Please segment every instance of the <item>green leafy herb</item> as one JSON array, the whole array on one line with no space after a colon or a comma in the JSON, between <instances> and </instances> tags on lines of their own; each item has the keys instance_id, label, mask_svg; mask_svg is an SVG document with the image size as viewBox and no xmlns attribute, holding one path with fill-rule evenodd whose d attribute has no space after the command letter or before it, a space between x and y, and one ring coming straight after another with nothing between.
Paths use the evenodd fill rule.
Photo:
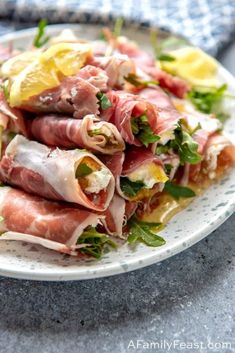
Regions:
<instances>
[{"instance_id":1,"label":"green leafy herb","mask_svg":"<svg viewBox=\"0 0 235 353\"><path fill-rule=\"evenodd\" d=\"M46 35L45 30L47 25L47 21L44 19L42 19L39 23L38 27L38 31L34 39L33 45L38 48L40 48L46 44L50 38L50 37Z\"/></svg>"},{"instance_id":2,"label":"green leafy herb","mask_svg":"<svg viewBox=\"0 0 235 353\"><path fill-rule=\"evenodd\" d=\"M157 37L157 33L156 31L152 31L150 34L150 39L152 46L153 47L156 59L160 61L174 61L175 59L172 55L164 51L164 49L167 47L163 45L164 41L159 41Z\"/></svg>"},{"instance_id":3,"label":"green leafy herb","mask_svg":"<svg viewBox=\"0 0 235 353\"><path fill-rule=\"evenodd\" d=\"M181 46L189 45L186 39L182 38L179 38L172 36L169 37L161 40L161 47L165 49L170 49L168 48L175 49Z\"/></svg>"},{"instance_id":4,"label":"green leafy herb","mask_svg":"<svg viewBox=\"0 0 235 353\"><path fill-rule=\"evenodd\" d=\"M139 78L136 74L130 73L129 72L128 76L124 77L125 80L134 86L139 88L148 87L150 85L158 85L159 83L158 81L154 80L143 80Z\"/></svg>"},{"instance_id":5,"label":"green leafy herb","mask_svg":"<svg viewBox=\"0 0 235 353\"><path fill-rule=\"evenodd\" d=\"M102 130L99 128L91 130L90 129L89 134L90 136L101 135L102 135Z\"/></svg>"},{"instance_id":6,"label":"green leafy herb","mask_svg":"<svg viewBox=\"0 0 235 353\"><path fill-rule=\"evenodd\" d=\"M83 177L84 177L92 173L94 171L88 166L86 165L88 164L82 163L81 162L77 168L76 173L76 178Z\"/></svg>"},{"instance_id":7,"label":"green leafy herb","mask_svg":"<svg viewBox=\"0 0 235 353\"><path fill-rule=\"evenodd\" d=\"M224 84L218 88L194 88L189 92L187 96L190 101L194 104L197 109L207 114L215 112L215 108L221 101L224 97L227 89L227 86L228 85Z\"/></svg>"},{"instance_id":8,"label":"green leafy herb","mask_svg":"<svg viewBox=\"0 0 235 353\"><path fill-rule=\"evenodd\" d=\"M142 142L144 146L148 147L148 145L157 141L160 139L160 136L154 134L149 125L148 125L141 129L141 131L138 135L138 139Z\"/></svg>"},{"instance_id":9,"label":"green leafy herb","mask_svg":"<svg viewBox=\"0 0 235 353\"><path fill-rule=\"evenodd\" d=\"M3 91L4 95L7 101L8 99L10 94L9 85L9 80L7 80L3 81L0 85L0 86Z\"/></svg>"},{"instance_id":10,"label":"green leafy herb","mask_svg":"<svg viewBox=\"0 0 235 353\"><path fill-rule=\"evenodd\" d=\"M184 131L181 123L179 123L177 128L175 130L175 139L170 141L170 147L174 149L179 155L181 164L188 163L192 164L196 164L200 162L201 160L201 155L197 152L198 148L198 144L197 143L188 132Z\"/></svg>"},{"instance_id":11,"label":"green leafy herb","mask_svg":"<svg viewBox=\"0 0 235 353\"><path fill-rule=\"evenodd\" d=\"M216 118L223 124L225 123L228 118L229 120L229 116L230 117L228 113L222 112L217 112L216 114Z\"/></svg>"},{"instance_id":12,"label":"green leafy herb","mask_svg":"<svg viewBox=\"0 0 235 353\"><path fill-rule=\"evenodd\" d=\"M116 38L120 36L121 34L122 29L124 20L123 19L122 17L118 17L114 25L114 27L113 34Z\"/></svg>"},{"instance_id":13,"label":"green leafy herb","mask_svg":"<svg viewBox=\"0 0 235 353\"><path fill-rule=\"evenodd\" d=\"M190 198L196 196L195 192L191 189L190 188L181 186L173 183L169 181L168 181L165 183L164 190L165 191L167 192L175 198L178 199L181 197L186 198Z\"/></svg>"},{"instance_id":14,"label":"green leafy herb","mask_svg":"<svg viewBox=\"0 0 235 353\"><path fill-rule=\"evenodd\" d=\"M98 98L100 107L101 107L101 109L105 110L111 107L112 105L112 104L108 98L104 93L100 92L98 92L96 96Z\"/></svg>"},{"instance_id":15,"label":"green leafy herb","mask_svg":"<svg viewBox=\"0 0 235 353\"><path fill-rule=\"evenodd\" d=\"M115 248L117 247L116 243L111 240L106 234L98 232L94 227L88 227L87 229L83 231L82 235L78 238L77 244L89 244L85 247L80 249L80 252L84 254L90 255L98 259L101 258L102 255L105 247L109 246L110 247Z\"/></svg>"},{"instance_id":16,"label":"green leafy herb","mask_svg":"<svg viewBox=\"0 0 235 353\"><path fill-rule=\"evenodd\" d=\"M133 134L134 134L139 141L141 141L144 146L148 147L149 144L157 141L161 138L159 136L154 133L151 129L149 125L147 116L144 113L142 116L138 117L132 117L131 120L131 125Z\"/></svg>"},{"instance_id":17,"label":"green leafy herb","mask_svg":"<svg viewBox=\"0 0 235 353\"><path fill-rule=\"evenodd\" d=\"M140 180L141 181L136 181L134 182L129 179L130 178L125 177L121 177L120 181L120 185L121 189L125 195L129 197L133 197L137 195L140 190L145 186L144 182Z\"/></svg>"},{"instance_id":18,"label":"green leafy herb","mask_svg":"<svg viewBox=\"0 0 235 353\"><path fill-rule=\"evenodd\" d=\"M168 163L164 164L164 168L167 174L171 174L170 173L173 167L171 164L166 164Z\"/></svg>"},{"instance_id":19,"label":"green leafy herb","mask_svg":"<svg viewBox=\"0 0 235 353\"><path fill-rule=\"evenodd\" d=\"M165 244L165 240L161 237L153 233L153 231L154 231L161 226L161 223L152 223L144 222L139 220L135 217L132 217L128 222L129 229L129 233L128 240L129 244L132 244L138 241L144 242L147 245L152 247L156 247L161 246Z\"/></svg>"},{"instance_id":20,"label":"green leafy herb","mask_svg":"<svg viewBox=\"0 0 235 353\"><path fill-rule=\"evenodd\" d=\"M165 53L160 53L157 55L157 59L160 61L166 61L170 62L175 61L175 57L172 56L172 55Z\"/></svg>"},{"instance_id":21,"label":"green leafy herb","mask_svg":"<svg viewBox=\"0 0 235 353\"><path fill-rule=\"evenodd\" d=\"M155 154L159 155L168 153L170 148L169 144L165 144L167 145L158 145L156 149Z\"/></svg>"}]
</instances>

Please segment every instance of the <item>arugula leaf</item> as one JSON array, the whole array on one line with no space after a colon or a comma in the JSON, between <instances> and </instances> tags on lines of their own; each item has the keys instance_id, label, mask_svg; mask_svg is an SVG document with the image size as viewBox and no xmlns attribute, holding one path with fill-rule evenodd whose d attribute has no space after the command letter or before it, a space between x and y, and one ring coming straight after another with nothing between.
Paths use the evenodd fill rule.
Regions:
<instances>
[{"instance_id":1,"label":"arugula leaf","mask_svg":"<svg viewBox=\"0 0 235 353\"><path fill-rule=\"evenodd\" d=\"M8 80L4 80L0 85L1 89L2 89L6 100L8 100L10 94L9 85L9 80L7 79Z\"/></svg>"},{"instance_id":2,"label":"arugula leaf","mask_svg":"<svg viewBox=\"0 0 235 353\"><path fill-rule=\"evenodd\" d=\"M205 88L201 87L200 89L194 88L187 94L188 99L194 104L197 109L203 112L208 114L213 112L216 113L216 111L214 111L215 106L224 98L226 90L227 90L227 86L228 85L224 84L218 88Z\"/></svg>"},{"instance_id":3,"label":"arugula leaf","mask_svg":"<svg viewBox=\"0 0 235 353\"><path fill-rule=\"evenodd\" d=\"M144 146L148 147L149 144L157 141L161 138L159 136L154 133L151 129L149 125L147 116L144 113L142 116L138 117L132 117L131 119L131 123L132 131L136 138L141 141Z\"/></svg>"},{"instance_id":4,"label":"arugula leaf","mask_svg":"<svg viewBox=\"0 0 235 353\"><path fill-rule=\"evenodd\" d=\"M164 190L165 191L167 192L175 198L178 199L181 197L186 198L190 198L196 196L195 192L191 189L190 188L181 186L173 183L169 181L168 181L165 183Z\"/></svg>"},{"instance_id":5,"label":"arugula leaf","mask_svg":"<svg viewBox=\"0 0 235 353\"><path fill-rule=\"evenodd\" d=\"M108 246L115 248L117 247L116 243L111 240L106 234L98 232L94 227L89 227L84 230L82 234L79 238L77 242L77 244L89 244L88 246L80 249L80 252L85 254L90 255L98 259L101 258L102 255L105 247Z\"/></svg>"},{"instance_id":6,"label":"arugula leaf","mask_svg":"<svg viewBox=\"0 0 235 353\"><path fill-rule=\"evenodd\" d=\"M132 197L136 196L139 191L145 186L144 182L140 180L135 182L131 181L128 177L121 177L120 180L120 187L124 194L129 197Z\"/></svg>"},{"instance_id":7,"label":"arugula leaf","mask_svg":"<svg viewBox=\"0 0 235 353\"><path fill-rule=\"evenodd\" d=\"M173 61L176 59L172 55L164 51L164 44L163 46L164 41L159 41L157 37L157 33L156 31L152 31L150 34L150 39L152 46L153 47L156 59L160 61Z\"/></svg>"},{"instance_id":8,"label":"arugula leaf","mask_svg":"<svg viewBox=\"0 0 235 353\"><path fill-rule=\"evenodd\" d=\"M133 244L137 241L141 241L145 243L147 245L152 247L156 247L164 245L166 243L164 239L161 237L153 233L153 231L160 227L162 223L151 223L145 222L138 220L134 215L128 222L129 229L129 233L128 240L129 244Z\"/></svg>"},{"instance_id":9,"label":"arugula leaf","mask_svg":"<svg viewBox=\"0 0 235 353\"><path fill-rule=\"evenodd\" d=\"M175 57L172 56L172 55L165 53L161 53L157 55L157 59L160 61L166 61L170 62L175 61Z\"/></svg>"},{"instance_id":10,"label":"arugula leaf","mask_svg":"<svg viewBox=\"0 0 235 353\"><path fill-rule=\"evenodd\" d=\"M43 19L39 21L38 27L38 31L34 39L33 44L36 48L40 48L46 44L50 38L50 37L46 35L45 31L47 24L47 20Z\"/></svg>"},{"instance_id":11,"label":"arugula leaf","mask_svg":"<svg viewBox=\"0 0 235 353\"><path fill-rule=\"evenodd\" d=\"M188 132L184 131L180 122L179 121L178 126L175 130L175 139L170 141L170 147L174 149L179 155L181 164L188 163L192 164L196 164L200 162L201 160L201 155L197 152L198 148L198 144L197 143L191 136Z\"/></svg>"},{"instance_id":12,"label":"arugula leaf","mask_svg":"<svg viewBox=\"0 0 235 353\"><path fill-rule=\"evenodd\" d=\"M98 128L96 129L91 130L87 133L91 136L100 135L102 134L102 132L101 128Z\"/></svg>"},{"instance_id":13,"label":"arugula leaf","mask_svg":"<svg viewBox=\"0 0 235 353\"><path fill-rule=\"evenodd\" d=\"M171 48L176 49L176 48L184 45L189 45L189 44L186 39L182 38L178 38L173 36L171 36L165 39L161 40L161 47L165 49L166 48Z\"/></svg>"},{"instance_id":14,"label":"arugula leaf","mask_svg":"<svg viewBox=\"0 0 235 353\"><path fill-rule=\"evenodd\" d=\"M140 88L147 87L150 85L158 85L159 83L158 81L154 80L143 80L139 78L136 74L130 73L126 76L123 78L128 82L136 87Z\"/></svg>"},{"instance_id":15,"label":"arugula leaf","mask_svg":"<svg viewBox=\"0 0 235 353\"><path fill-rule=\"evenodd\" d=\"M145 147L149 147L147 146L151 143L157 142L156 141L160 140L160 136L154 134L149 125L146 126L141 128L141 132L138 134L138 138L142 143Z\"/></svg>"},{"instance_id":16,"label":"arugula leaf","mask_svg":"<svg viewBox=\"0 0 235 353\"><path fill-rule=\"evenodd\" d=\"M84 177L92 173L94 171L88 166L86 165L88 164L82 163L81 162L77 168L76 173L76 178L83 177Z\"/></svg>"},{"instance_id":17,"label":"arugula leaf","mask_svg":"<svg viewBox=\"0 0 235 353\"><path fill-rule=\"evenodd\" d=\"M169 144L165 144L167 145L158 145L156 149L155 154L159 155L168 153L170 148Z\"/></svg>"},{"instance_id":18,"label":"arugula leaf","mask_svg":"<svg viewBox=\"0 0 235 353\"><path fill-rule=\"evenodd\" d=\"M118 37L122 34L121 33L123 25L124 19L122 17L118 17L116 20L115 24L114 25L113 36L117 38Z\"/></svg>"},{"instance_id":19,"label":"arugula leaf","mask_svg":"<svg viewBox=\"0 0 235 353\"><path fill-rule=\"evenodd\" d=\"M108 98L104 93L100 92L98 92L96 96L99 101L99 106L100 104L101 109L105 110L113 106L112 105L112 104Z\"/></svg>"},{"instance_id":20,"label":"arugula leaf","mask_svg":"<svg viewBox=\"0 0 235 353\"><path fill-rule=\"evenodd\" d=\"M167 174L171 174L170 173L173 167L171 164L166 163L165 165L164 163L164 168Z\"/></svg>"}]
</instances>

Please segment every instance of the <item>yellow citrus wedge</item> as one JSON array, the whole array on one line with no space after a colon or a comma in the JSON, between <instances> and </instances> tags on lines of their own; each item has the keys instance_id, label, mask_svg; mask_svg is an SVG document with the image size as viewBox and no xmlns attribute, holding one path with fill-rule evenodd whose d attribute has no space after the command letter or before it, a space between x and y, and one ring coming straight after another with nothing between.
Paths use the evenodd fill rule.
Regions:
<instances>
[{"instance_id":1,"label":"yellow citrus wedge","mask_svg":"<svg viewBox=\"0 0 235 353\"><path fill-rule=\"evenodd\" d=\"M1 68L1 76L4 78L10 78L18 74L24 69L31 63L40 56L40 51L27 51L25 52L17 55L4 62Z\"/></svg>"},{"instance_id":2,"label":"yellow citrus wedge","mask_svg":"<svg viewBox=\"0 0 235 353\"><path fill-rule=\"evenodd\" d=\"M57 75L57 71L50 67L44 66L38 61L36 60L28 66L16 76L14 78L11 85L9 99L10 106L13 107L22 105L22 102L27 101L31 96L37 95L46 90L58 86L60 82Z\"/></svg>"},{"instance_id":3,"label":"yellow citrus wedge","mask_svg":"<svg viewBox=\"0 0 235 353\"><path fill-rule=\"evenodd\" d=\"M58 69L63 75L67 76L74 75L79 72L80 68L85 64L87 57L91 55L91 47L86 43L57 43L48 48L46 51L41 54L40 58L40 62L45 65L49 65Z\"/></svg>"},{"instance_id":4,"label":"yellow citrus wedge","mask_svg":"<svg viewBox=\"0 0 235 353\"><path fill-rule=\"evenodd\" d=\"M85 43L59 43L49 47L46 51L35 54L34 51L25 53L25 56L10 59L10 60L14 59L11 63L5 66L5 74L7 78L10 78L10 91L9 102L12 107L19 106L33 96L39 94L48 89L54 88L59 85L63 77L77 74L86 61L87 57L91 55L91 49L89 45ZM30 62L26 63L28 58Z\"/></svg>"},{"instance_id":5,"label":"yellow citrus wedge","mask_svg":"<svg viewBox=\"0 0 235 353\"><path fill-rule=\"evenodd\" d=\"M213 87L218 85L217 75L218 65L217 61L213 58L198 48L192 47L186 47L171 51L170 53L176 60L169 62L165 61L160 63L163 69L173 74L181 77L188 81L194 85L213 86Z\"/></svg>"}]
</instances>

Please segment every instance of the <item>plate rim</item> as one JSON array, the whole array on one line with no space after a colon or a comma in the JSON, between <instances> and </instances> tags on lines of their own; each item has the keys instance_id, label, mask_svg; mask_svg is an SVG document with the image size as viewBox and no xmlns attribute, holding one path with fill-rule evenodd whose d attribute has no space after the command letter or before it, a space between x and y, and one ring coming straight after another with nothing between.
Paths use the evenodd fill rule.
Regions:
<instances>
[{"instance_id":1,"label":"plate rim","mask_svg":"<svg viewBox=\"0 0 235 353\"><path fill-rule=\"evenodd\" d=\"M213 224L206 224L202 230L202 226L199 231L195 232L192 237L187 240L186 246L181 246L185 239L178 239L175 243L168 247L166 244L163 248L158 248L158 253L152 253L142 257L142 264L139 259L135 259L134 255L126 260L128 263L128 270L119 262L117 261L107 265L100 265L96 263L97 268L95 274L92 268L89 272L89 267L85 270L79 270L79 264L75 270L74 268L69 272L65 272L63 266L56 274L54 270L49 270L45 273L39 270L35 272L29 270L0 268L0 275L15 278L22 279L48 281L64 281L79 280L101 278L120 274L139 269L160 262L177 254L189 248L210 234L229 218L235 211L235 200L225 208L222 214ZM25 37L32 37L38 27L31 27L33 28L24 29L8 33L2 36L0 40L0 44L6 43L14 39ZM78 29L80 27L100 27L103 25L97 24L57 24L48 26L48 33L56 32L66 28ZM221 75L224 79L235 87L235 77L219 63L219 68ZM142 28L136 29L141 32L146 30ZM130 24L127 29L132 27Z\"/></svg>"}]
</instances>

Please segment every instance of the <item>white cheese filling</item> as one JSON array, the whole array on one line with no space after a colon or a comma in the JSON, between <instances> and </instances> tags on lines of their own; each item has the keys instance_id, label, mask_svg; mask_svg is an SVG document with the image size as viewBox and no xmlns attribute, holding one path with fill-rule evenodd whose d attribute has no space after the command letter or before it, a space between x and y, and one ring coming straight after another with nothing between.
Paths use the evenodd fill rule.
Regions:
<instances>
[{"instance_id":1,"label":"white cheese filling","mask_svg":"<svg viewBox=\"0 0 235 353\"><path fill-rule=\"evenodd\" d=\"M155 184L157 183L164 182L168 179L161 166L157 165L154 163L148 163L150 164L145 164L141 166L135 171L129 174L128 175L129 180L130 180L134 182L139 181L143 181L144 185L145 183L145 188L150 189L152 189Z\"/></svg>"},{"instance_id":2,"label":"white cheese filling","mask_svg":"<svg viewBox=\"0 0 235 353\"><path fill-rule=\"evenodd\" d=\"M102 190L106 188L108 186L112 176L106 168L102 168L101 170L95 171L85 177L85 178L88 182L88 186L84 190L88 193L98 193Z\"/></svg>"}]
</instances>

